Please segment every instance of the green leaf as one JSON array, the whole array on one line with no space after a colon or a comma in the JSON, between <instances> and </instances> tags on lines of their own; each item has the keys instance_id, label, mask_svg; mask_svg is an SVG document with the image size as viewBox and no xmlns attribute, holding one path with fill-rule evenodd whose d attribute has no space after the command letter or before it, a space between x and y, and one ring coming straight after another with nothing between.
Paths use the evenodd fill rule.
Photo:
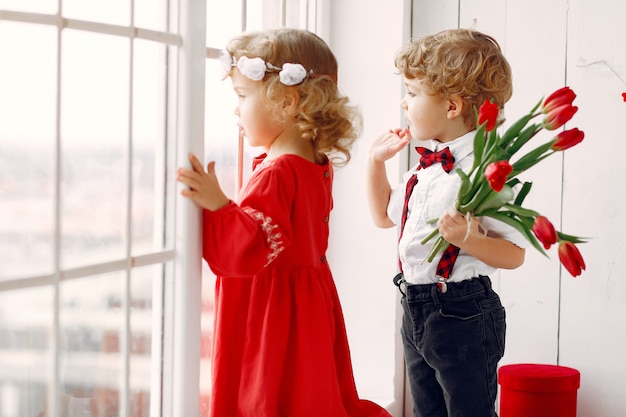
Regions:
<instances>
[{"instance_id":1,"label":"green leaf","mask_svg":"<svg viewBox=\"0 0 626 417\"><path fill-rule=\"evenodd\" d=\"M553 152L547 153L550 149L552 145L553 141L550 141L536 148L528 153L512 164L514 173L518 174L525 171L540 162L547 157L555 153Z\"/></svg>"},{"instance_id":2,"label":"green leaf","mask_svg":"<svg viewBox=\"0 0 626 417\"><path fill-rule=\"evenodd\" d=\"M484 180L479 183L478 190L474 192L471 199L466 203L460 205L459 210L462 213L473 212L487 196L492 190L488 183Z\"/></svg>"},{"instance_id":3,"label":"green leaf","mask_svg":"<svg viewBox=\"0 0 626 417\"><path fill-rule=\"evenodd\" d=\"M493 208L499 208L501 207L513 199L515 195L511 187L506 184L500 192L492 190L484 200L475 208L474 212L476 216L480 216L483 211Z\"/></svg>"},{"instance_id":4,"label":"green leaf","mask_svg":"<svg viewBox=\"0 0 626 417\"><path fill-rule=\"evenodd\" d=\"M514 123L508 128L502 136L500 143L502 147L507 147L509 143L516 137L518 136L521 131L532 118L534 117L533 112L531 112Z\"/></svg>"},{"instance_id":5,"label":"green leaf","mask_svg":"<svg viewBox=\"0 0 626 417\"><path fill-rule=\"evenodd\" d=\"M477 129L474 139L473 148L475 157L474 161L474 165L472 168L472 172L478 165L478 164L482 158L485 145L485 123Z\"/></svg>"},{"instance_id":6,"label":"green leaf","mask_svg":"<svg viewBox=\"0 0 626 417\"><path fill-rule=\"evenodd\" d=\"M585 242L591 238L583 237L579 237L571 235L570 235L557 231L557 235L559 239L559 240L563 240L568 241L574 243L587 243Z\"/></svg>"},{"instance_id":7,"label":"green leaf","mask_svg":"<svg viewBox=\"0 0 626 417\"><path fill-rule=\"evenodd\" d=\"M518 205L506 204L502 206L503 208L512 212L518 216L523 217L530 217L534 218L540 215L541 214L531 209L527 209Z\"/></svg>"},{"instance_id":8,"label":"green leaf","mask_svg":"<svg viewBox=\"0 0 626 417\"><path fill-rule=\"evenodd\" d=\"M515 205L521 206L524 200L530 191L532 187L532 183L530 182L525 182L522 187L517 196L514 202Z\"/></svg>"},{"instance_id":9,"label":"green leaf","mask_svg":"<svg viewBox=\"0 0 626 417\"><path fill-rule=\"evenodd\" d=\"M456 202L457 207L456 207L458 210L460 203L461 199L468 193L471 187L470 179L466 173L460 169L457 169L456 172L460 177L461 183L459 187L459 190L457 194L457 204Z\"/></svg>"},{"instance_id":10,"label":"green leaf","mask_svg":"<svg viewBox=\"0 0 626 417\"><path fill-rule=\"evenodd\" d=\"M499 220L513 227L517 230L541 253L545 256L549 258L543 247L536 238L530 229L520 221L507 215L500 212L496 212L487 216L494 219Z\"/></svg>"},{"instance_id":11,"label":"green leaf","mask_svg":"<svg viewBox=\"0 0 626 417\"><path fill-rule=\"evenodd\" d=\"M511 142L507 149L508 154L511 156L515 154L518 151L532 138L542 129L542 125L538 124L533 124L522 131L516 139L511 141Z\"/></svg>"}]
</instances>

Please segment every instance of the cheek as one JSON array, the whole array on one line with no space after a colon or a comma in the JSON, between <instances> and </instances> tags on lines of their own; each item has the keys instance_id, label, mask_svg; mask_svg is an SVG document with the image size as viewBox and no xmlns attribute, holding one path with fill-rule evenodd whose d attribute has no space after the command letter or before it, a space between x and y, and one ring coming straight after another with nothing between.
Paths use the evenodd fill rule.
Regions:
<instances>
[{"instance_id":1,"label":"cheek","mask_svg":"<svg viewBox=\"0 0 626 417\"><path fill-rule=\"evenodd\" d=\"M238 108L241 120L244 122L249 123L255 119L256 113L254 109L254 106L251 106L249 102L242 102Z\"/></svg>"},{"instance_id":2,"label":"cheek","mask_svg":"<svg viewBox=\"0 0 626 417\"><path fill-rule=\"evenodd\" d=\"M417 124L422 118L422 112L419 107L413 102L414 103L409 103L406 114L409 121L413 123L413 124Z\"/></svg>"}]
</instances>

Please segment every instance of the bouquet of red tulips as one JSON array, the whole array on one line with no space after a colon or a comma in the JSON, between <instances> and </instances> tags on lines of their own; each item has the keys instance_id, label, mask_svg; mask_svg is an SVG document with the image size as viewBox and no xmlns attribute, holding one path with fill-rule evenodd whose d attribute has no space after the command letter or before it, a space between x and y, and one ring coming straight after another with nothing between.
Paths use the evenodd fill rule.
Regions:
<instances>
[{"instance_id":1,"label":"bouquet of red tulips","mask_svg":"<svg viewBox=\"0 0 626 417\"><path fill-rule=\"evenodd\" d=\"M501 135L497 132L498 106L486 100L479 109L477 115L477 129L474 141L474 165L468 174L459 169L455 170L462 179L456 203L456 209L470 221L474 217L490 217L508 224L521 232L534 247L547 256L545 251L558 242L558 252L560 261L573 277L577 277L585 268L585 263L576 245L585 241L581 238L557 231L549 220L536 211L522 207L523 201L530 191L532 184L528 182L522 183L517 177L522 173L554 153L563 151L581 142L585 134L577 128L562 131L547 142L518 158L513 158L518 151L542 130L552 131L561 127L573 117L578 108L572 104L577 95L568 87L563 87L535 105L529 113L514 123ZM436 229L421 242L424 243L438 237L427 259L430 263L437 253L444 250L449 244ZM542 120L536 124L530 121L542 115Z\"/></svg>"}]
</instances>

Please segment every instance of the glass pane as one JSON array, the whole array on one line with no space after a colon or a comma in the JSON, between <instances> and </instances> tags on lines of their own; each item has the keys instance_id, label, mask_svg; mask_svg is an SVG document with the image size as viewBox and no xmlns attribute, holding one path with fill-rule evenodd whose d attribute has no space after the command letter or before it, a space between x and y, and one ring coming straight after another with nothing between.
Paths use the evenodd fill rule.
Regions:
<instances>
[{"instance_id":1,"label":"glass pane","mask_svg":"<svg viewBox=\"0 0 626 417\"><path fill-rule=\"evenodd\" d=\"M0 0L0 9L27 12L35 12L49 14L53 14L57 12L58 6L58 0Z\"/></svg>"},{"instance_id":2,"label":"glass pane","mask_svg":"<svg viewBox=\"0 0 626 417\"><path fill-rule=\"evenodd\" d=\"M105 35L67 30L63 33L61 92L61 136L62 144L61 167L61 263L64 268L121 258L125 255L126 241L127 161L129 104L129 40Z\"/></svg>"},{"instance_id":3,"label":"glass pane","mask_svg":"<svg viewBox=\"0 0 626 417\"><path fill-rule=\"evenodd\" d=\"M258 148L250 148L245 140L240 141L237 125L237 120L234 111L237 101L229 78L222 81L223 75L223 69L218 60L208 59L206 65L205 132L205 161L216 160L216 169L222 188L230 198L236 199L239 178L242 174L241 181L245 184L251 172L251 158L265 151ZM223 48L231 38L241 33L242 21L241 3L222 0L207 3L207 45L214 48ZM261 22L263 10L259 7L260 3L255 6L253 2L247 4L246 14L247 20L246 26L250 29L251 22ZM278 13L276 8L272 5L265 13L269 13L274 10ZM238 153L240 149L243 156L240 162L238 159Z\"/></svg>"},{"instance_id":4,"label":"glass pane","mask_svg":"<svg viewBox=\"0 0 626 417\"><path fill-rule=\"evenodd\" d=\"M161 340L161 314L160 295L164 270L163 264L133 269L131 278L130 329L131 330L130 349L130 417L150 417L150 406L151 384L159 381L161 365L161 358L159 354L161 348L159 344Z\"/></svg>"},{"instance_id":5,"label":"glass pane","mask_svg":"<svg viewBox=\"0 0 626 417\"><path fill-rule=\"evenodd\" d=\"M56 117L56 77L57 59L56 28L37 25L0 21L0 56L2 60L0 67L0 251L3 255L0 264L0 280L31 275L50 273L53 267L54 198L55 188L54 174Z\"/></svg>"},{"instance_id":6,"label":"glass pane","mask_svg":"<svg viewBox=\"0 0 626 417\"><path fill-rule=\"evenodd\" d=\"M60 355L61 403L77 409L84 408L91 410L91 415L100 416L118 415L124 375L122 348L124 341L124 333L125 272L118 272L109 274L63 282L60 287Z\"/></svg>"},{"instance_id":7,"label":"glass pane","mask_svg":"<svg viewBox=\"0 0 626 417\"><path fill-rule=\"evenodd\" d=\"M64 17L82 20L120 25L126 26L130 25L130 9L131 2L128 0L62 0L62 13Z\"/></svg>"},{"instance_id":8,"label":"glass pane","mask_svg":"<svg viewBox=\"0 0 626 417\"><path fill-rule=\"evenodd\" d=\"M134 0L135 13L134 16L134 26L136 27L160 31L168 31L167 23L168 1L164 0Z\"/></svg>"},{"instance_id":9,"label":"glass pane","mask_svg":"<svg viewBox=\"0 0 626 417\"><path fill-rule=\"evenodd\" d=\"M228 40L241 32L242 26L242 18L241 1L223 0L207 1L207 14L206 37L207 45L216 48L223 48Z\"/></svg>"},{"instance_id":10,"label":"glass pane","mask_svg":"<svg viewBox=\"0 0 626 417\"><path fill-rule=\"evenodd\" d=\"M164 154L166 149L166 61L167 46L152 42L136 40L134 48L133 107L133 156L132 167L133 171L132 238L132 251L133 255L163 248L164 242L163 220L165 192Z\"/></svg>"},{"instance_id":11,"label":"glass pane","mask_svg":"<svg viewBox=\"0 0 626 417\"><path fill-rule=\"evenodd\" d=\"M306 28L306 10L307 4L301 0L267 0L263 2L250 2L248 8L248 29L256 30L266 28L285 27ZM284 2L284 10L282 10Z\"/></svg>"},{"instance_id":12,"label":"glass pane","mask_svg":"<svg viewBox=\"0 0 626 417\"><path fill-rule=\"evenodd\" d=\"M51 334L53 311L53 292L51 287L28 289L0 292L0 416L7 417L37 416L46 410L46 398L49 385L49 377L51 369Z\"/></svg>"},{"instance_id":13,"label":"glass pane","mask_svg":"<svg viewBox=\"0 0 626 417\"><path fill-rule=\"evenodd\" d=\"M236 117L234 111L237 101L230 79L220 80L223 76L223 69L217 60L208 59L206 65L205 135L205 162L212 160L217 161L216 168L221 187L230 198L235 199L237 188L237 155L239 143L239 136ZM249 154L244 163L244 172L249 173L251 164Z\"/></svg>"},{"instance_id":14,"label":"glass pane","mask_svg":"<svg viewBox=\"0 0 626 417\"><path fill-rule=\"evenodd\" d=\"M279 7L283 7L276 2L272 6L269 5L265 2L247 2L246 17L246 30L250 31L253 30L261 30L268 27L285 26L280 24L269 25L267 21L269 17L279 16Z\"/></svg>"}]
</instances>

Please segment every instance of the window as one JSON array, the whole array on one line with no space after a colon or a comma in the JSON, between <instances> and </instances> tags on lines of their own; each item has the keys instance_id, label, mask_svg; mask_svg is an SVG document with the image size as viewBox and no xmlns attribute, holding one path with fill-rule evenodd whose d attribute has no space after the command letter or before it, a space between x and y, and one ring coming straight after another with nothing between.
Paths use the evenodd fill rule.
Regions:
<instances>
[{"instance_id":1,"label":"window","mask_svg":"<svg viewBox=\"0 0 626 417\"><path fill-rule=\"evenodd\" d=\"M178 138L177 104L177 59L182 36L178 33L176 7L171 9L168 1L144 0L111 0L85 3L79 0L64 0L61 11L56 1L1 0L0 5L0 54L3 63L0 67L0 248L3 260L0 264L0 413L3 417L113 415L140 417L160 415L166 401L162 393L162 375L166 373L162 342L168 333L166 297L175 277L175 185L173 175Z\"/></svg>"},{"instance_id":2,"label":"window","mask_svg":"<svg viewBox=\"0 0 626 417\"><path fill-rule=\"evenodd\" d=\"M220 67L209 59L203 74L195 70L230 38L245 29L284 25L314 28L316 1L301 0L253 2L169 0L0 0L0 146L0 403L0 417L117 415L136 417L205 414L210 391L210 354L212 334L213 278L207 268L200 269L199 210L178 197L174 171L190 151L217 160L223 186L235 197L250 164L234 120L235 97L228 82L218 82ZM196 39L206 29L206 39Z\"/></svg>"}]
</instances>

